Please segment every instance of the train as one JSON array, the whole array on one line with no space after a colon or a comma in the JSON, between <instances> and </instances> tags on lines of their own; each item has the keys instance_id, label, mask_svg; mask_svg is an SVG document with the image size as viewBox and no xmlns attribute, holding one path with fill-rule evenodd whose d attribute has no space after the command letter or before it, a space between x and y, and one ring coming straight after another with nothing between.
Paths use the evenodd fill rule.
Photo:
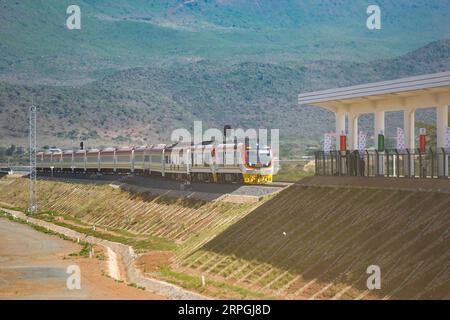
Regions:
<instances>
[{"instance_id":1,"label":"train","mask_svg":"<svg viewBox=\"0 0 450 320\"><path fill-rule=\"evenodd\" d=\"M112 173L141 175L145 176L156 175L167 178L185 181L219 183L267 184L272 182L275 171L274 159L271 146L245 141L241 143L233 142L218 143L210 141L195 145L185 145L181 143L163 144L135 147L131 146L123 147L114 147L72 150L39 151L36 155L36 168L38 172L83 173L98 173L105 174Z\"/></svg>"}]
</instances>

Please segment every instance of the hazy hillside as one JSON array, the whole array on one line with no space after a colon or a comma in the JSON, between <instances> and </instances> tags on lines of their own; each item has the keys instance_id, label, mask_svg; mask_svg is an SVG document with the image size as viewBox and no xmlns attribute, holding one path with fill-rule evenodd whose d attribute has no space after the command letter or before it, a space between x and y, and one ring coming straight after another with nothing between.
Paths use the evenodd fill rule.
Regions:
<instances>
[{"instance_id":1,"label":"hazy hillside","mask_svg":"<svg viewBox=\"0 0 450 320\"><path fill-rule=\"evenodd\" d=\"M309 1L217 0L201 1L87 0L78 2L82 11L82 29L69 31L65 27L66 7L73 2L66 0L0 1L0 51L0 145L27 144L27 108L33 101L39 105L38 132L40 145L72 146L85 139L91 145L165 142L174 128L192 126L193 120L203 120L205 126L221 127L226 123L236 127L280 128L284 145L296 146L319 141L324 131L334 130L334 117L326 111L298 106L296 101L298 93L314 90L426 73L450 70L450 45L449 36L450 1L441 0L431 1L377 1L382 9L382 30L370 33L365 26L367 1L334 0ZM434 112L418 112L419 119L433 122ZM363 128L371 129L369 116L362 120ZM397 113L387 120L400 124L401 118Z\"/></svg>"},{"instance_id":2,"label":"hazy hillside","mask_svg":"<svg viewBox=\"0 0 450 320\"><path fill-rule=\"evenodd\" d=\"M315 108L297 106L297 95L301 92L411 75L450 70L450 41L439 41L396 59L365 63L322 61L306 63L300 66L282 66L273 64L250 62L227 65L219 65L208 61L204 61L183 65L128 69L83 86L76 87L46 86L26 86L0 83L0 124L3 145L11 142L25 144L27 137L27 107L33 98L40 107L38 123L41 146L48 144L64 146L77 145L80 139L88 140L91 145L100 144L153 143L169 139L171 130L181 126L190 128L195 120L202 120L206 126L214 126L220 128L226 123L246 128L280 128L283 141L302 145L319 140L325 131L334 129L334 117L331 113ZM434 121L434 111L420 111L417 118L427 121ZM401 121L397 114L393 121Z\"/></svg>"},{"instance_id":3,"label":"hazy hillside","mask_svg":"<svg viewBox=\"0 0 450 320\"><path fill-rule=\"evenodd\" d=\"M5 80L22 83L75 84L85 83L116 70L132 67L191 62L205 59L209 61L232 63L248 61L285 64L328 59L351 61L368 61L379 58L392 58L410 51L436 40L447 38L450 33L449 18L450 0L419 0L377 1L382 10L382 30L371 33L365 26L367 17L366 10L371 1L337 0L304 1L284 0L279 1L261 0L204 0L200 1L162 0L137 1L125 0L90 0L78 1L82 14L82 30L69 30L65 29L66 9L73 2L68 0L23 0L0 2L0 18L2 25L0 32L0 77Z\"/></svg>"}]
</instances>

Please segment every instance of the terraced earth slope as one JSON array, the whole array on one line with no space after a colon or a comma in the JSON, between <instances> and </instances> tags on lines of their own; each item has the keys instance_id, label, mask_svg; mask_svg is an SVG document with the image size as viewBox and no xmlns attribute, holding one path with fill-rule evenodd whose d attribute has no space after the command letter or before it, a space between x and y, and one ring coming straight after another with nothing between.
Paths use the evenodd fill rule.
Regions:
<instances>
[{"instance_id":1,"label":"terraced earth slope","mask_svg":"<svg viewBox=\"0 0 450 320\"><path fill-rule=\"evenodd\" d=\"M146 193L136 193L113 187L107 184L83 183L67 183L63 182L39 180L37 185L38 193L39 210L45 212L51 212L68 215L78 220L83 224L114 230L121 230L133 235L160 237L180 244L204 231L217 232L217 229L230 224L254 204L240 204L216 201L205 201L183 198L168 198L161 195ZM17 208L26 208L28 199L28 179L7 179L0 179L0 201Z\"/></svg>"},{"instance_id":2,"label":"terraced earth slope","mask_svg":"<svg viewBox=\"0 0 450 320\"><path fill-rule=\"evenodd\" d=\"M40 210L46 212L42 217L57 223L65 223L88 232L94 225L105 234L112 232L123 240L136 239L131 245L141 245L140 241L152 240L142 245L146 252L138 262L143 264L143 269L149 276L169 281L213 297L236 298L338 299L421 298L450 299L450 240L449 236L450 218L450 194L445 181L433 184L419 191L391 181L359 182L346 181L344 186L329 179L322 182L318 176L304 179L273 196L267 196L258 202L241 204L221 201L201 201L183 198L171 199L146 193L136 193L95 183L67 183L55 181L38 181ZM4 177L0 181L0 206L26 207L27 202L27 180ZM366 282L369 276L366 272L369 265L378 265L381 269L381 290L367 291ZM201 276L206 277L206 286L201 286ZM393 184L389 189L382 184Z\"/></svg>"},{"instance_id":3,"label":"terraced earth slope","mask_svg":"<svg viewBox=\"0 0 450 320\"><path fill-rule=\"evenodd\" d=\"M185 258L181 263L184 268L211 275L258 290L288 298L343 299L366 298L391 298L396 299L425 298L450 299L450 240L449 236L450 218L450 193L359 187L355 188L308 186L296 184L286 189L269 201L260 206L219 235ZM381 269L381 290L368 291L366 282L369 275L366 271L369 265L378 265Z\"/></svg>"}]
</instances>

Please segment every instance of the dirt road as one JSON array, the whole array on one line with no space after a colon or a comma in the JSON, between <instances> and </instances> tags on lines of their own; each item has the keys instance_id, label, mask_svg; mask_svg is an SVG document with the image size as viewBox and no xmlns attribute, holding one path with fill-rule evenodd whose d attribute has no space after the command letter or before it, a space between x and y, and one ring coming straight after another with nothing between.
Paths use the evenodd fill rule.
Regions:
<instances>
[{"instance_id":1,"label":"dirt road","mask_svg":"<svg viewBox=\"0 0 450 320\"><path fill-rule=\"evenodd\" d=\"M72 242L63 240L55 236L44 234L24 225L11 222L5 219L0 219L0 299L164 299L164 297L119 283L107 277L102 275L102 270L106 270L106 262L94 258L72 257L67 256L71 253L79 252L80 246ZM76 265L80 267L81 275L81 289L69 290L66 286L66 282L69 275L66 271L69 265Z\"/></svg>"}]
</instances>

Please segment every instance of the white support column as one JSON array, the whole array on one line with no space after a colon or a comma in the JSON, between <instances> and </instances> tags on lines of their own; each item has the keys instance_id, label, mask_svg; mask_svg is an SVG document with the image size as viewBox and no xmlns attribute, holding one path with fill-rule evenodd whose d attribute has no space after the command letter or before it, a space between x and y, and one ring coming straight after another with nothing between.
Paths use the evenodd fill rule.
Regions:
<instances>
[{"instance_id":1,"label":"white support column","mask_svg":"<svg viewBox=\"0 0 450 320\"><path fill-rule=\"evenodd\" d=\"M359 114L350 113L348 114L349 134L348 140L349 142L349 148L352 150L357 150L358 148L358 124Z\"/></svg>"},{"instance_id":2,"label":"white support column","mask_svg":"<svg viewBox=\"0 0 450 320\"><path fill-rule=\"evenodd\" d=\"M437 118L436 132L437 136L438 168L437 172L439 177L448 177L449 172L448 171L448 156L445 157L445 160L441 155L439 158L439 153L441 152L441 148L445 147L445 138L446 132L448 125L448 105L442 105L437 107L436 120Z\"/></svg>"},{"instance_id":3,"label":"white support column","mask_svg":"<svg viewBox=\"0 0 450 320\"><path fill-rule=\"evenodd\" d=\"M404 125L405 143L405 147L411 151L409 152L414 152L415 146L415 109L405 109L404 112ZM409 165L410 169L411 168L410 172L413 177L414 175L414 161L412 156ZM405 175L407 175L408 166L408 162L404 160L404 165ZM403 156L406 157L406 155Z\"/></svg>"},{"instance_id":4,"label":"white support column","mask_svg":"<svg viewBox=\"0 0 450 320\"><path fill-rule=\"evenodd\" d=\"M404 125L405 143L405 147L409 149L414 149L415 147L415 111L414 109L404 110Z\"/></svg>"},{"instance_id":5,"label":"white support column","mask_svg":"<svg viewBox=\"0 0 450 320\"><path fill-rule=\"evenodd\" d=\"M385 112L380 110L376 110L374 120L374 145L377 150L378 146L378 136L380 133L385 134ZM380 151L380 153L378 157L378 170L377 174L381 176L385 175L384 174L384 151Z\"/></svg>"},{"instance_id":6,"label":"white support column","mask_svg":"<svg viewBox=\"0 0 450 320\"><path fill-rule=\"evenodd\" d=\"M385 129L385 112L383 111L377 110L375 113L375 126L374 131L375 129L374 136L375 138L374 145L377 146L377 140L378 134L382 131L384 135Z\"/></svg>"},{"instance_id":7,"label":"white support column","mask_svg":"<svg viewBox=\"0 0 450 320\"><path fill-rule=\"evenodd\" d=\"M336 150L339 150L339 138L341 134L344 130L344 133L346 128L345 121L345 114L346 116L345 110L341 109L339 109L335 112L336 118Z\"/></svg>"}]
</instances>

